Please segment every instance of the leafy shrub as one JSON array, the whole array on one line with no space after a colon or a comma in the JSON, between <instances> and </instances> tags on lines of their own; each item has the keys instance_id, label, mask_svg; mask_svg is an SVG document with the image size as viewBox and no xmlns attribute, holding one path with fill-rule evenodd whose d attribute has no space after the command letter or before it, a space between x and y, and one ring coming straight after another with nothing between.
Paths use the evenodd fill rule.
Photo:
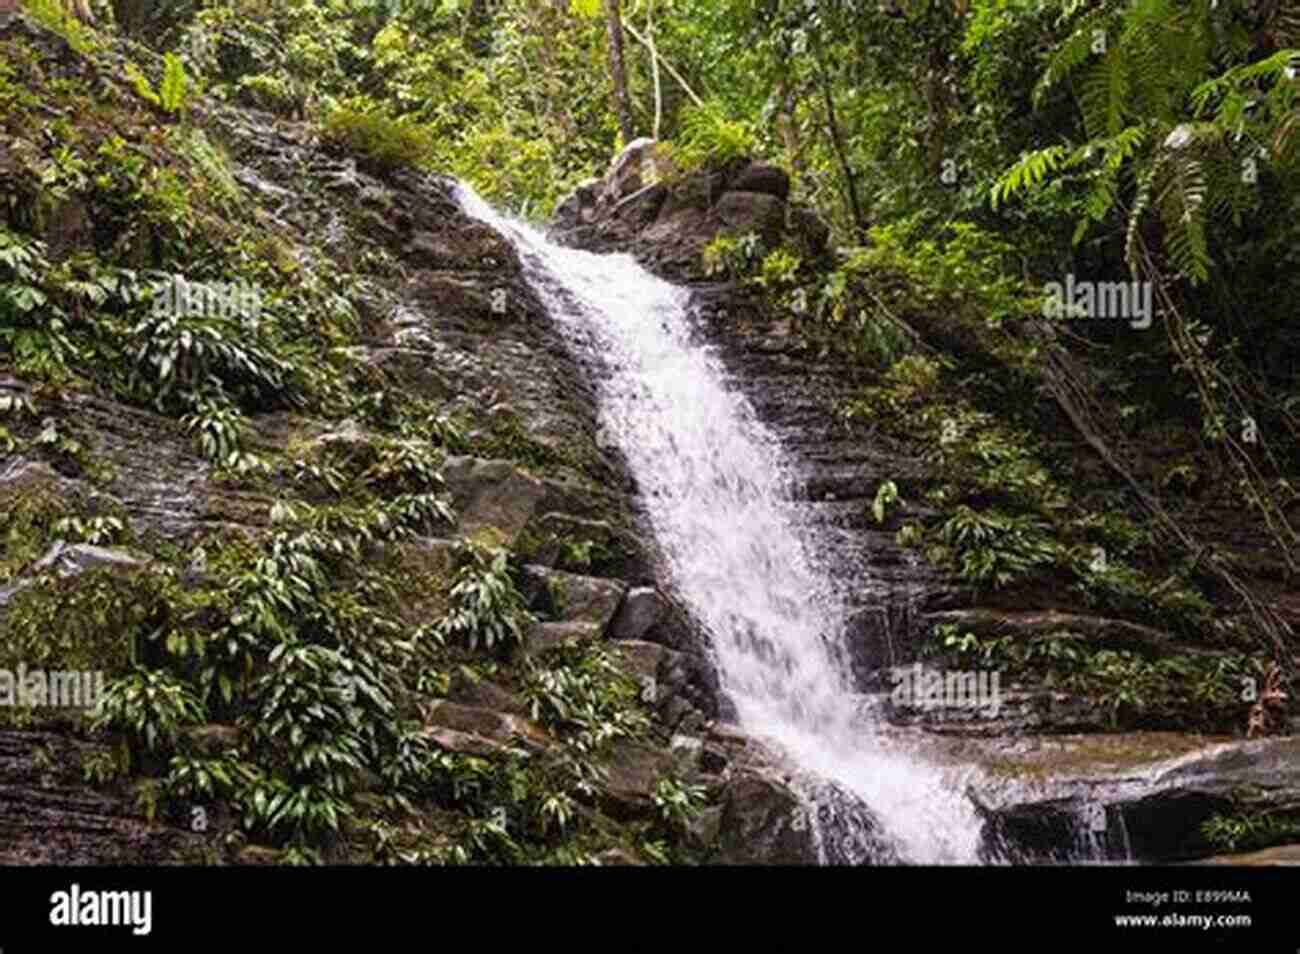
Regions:
<instances>
[{"instance_id":1,"label":"leafy shrub","mask_svg":"<svg viewBox=\"0 0 1300 954\"><path fill-rule=\"evenodd\" d=\"M530 665L524 680L524 695L533 717L552 729L570 746L583 753L594 752L611 739L635 737L647 727L646 719L636 706L639 691L637 683L626 675L604 647L593 643L571 647L561 647L548 653L544 665Z\"/></svg>"},{"instance_id":2,"label":"leafy shrub","mask_svg":"<svg viewBox=\"0 0 1300 954\"><path fill-rule=\"evenodd\" d=\"M463 641L472 650L481 644L488 649L503 647L509 643L522 644L525 626L531 617L526 608L524 599L516 587L509 567L509 552L501 548L486 547L467 541L458 546L457 555L460 565L449 595L452 605L451 611L435 625L435 631L441 639Z\"/></svg>"},{"instance_id":3,"label":"leafy shrub","mask_svg":"<svg viewBox=\"0 0 1300 954\"><path fill-rule=\"evenodd\" d=\"M236 321L213 317L198 317L162 314L145 317L131 331L132 337L142 341L135 353L130 386L134 392L151 399L160 410L170 403L194 404L204 394L231 393L254 404L276 400L292 403L294 399L295 367L266 348L250 340L250 335Z\"/></svg>"},{"instance_id":4,"label":"leafy shrub","mask_svg":"<svg viewBox=\"0 0 1300 954\"><path fill-rule=\"evenodd\" d=\"M764 259L764 243L755 232L739 236L719 235L704 246L701 253L706 273L710 275L720 275L734 280L753 276L754 271Z\"/></svg>"},{"instance_id":5,"label":"leafy shrub","mask_svg":"<svg viewBox=\"0 0 1300 954\"><path fill-rule=\"evenodd\" d=\"M1287 842L1300 833L1300 820L1262 813L1245 813L1236 815L1216 814L1202 823L1199 831L1205 839L1222 851L1229 852L1253 850Z\"/></svg>"},{"instance_id":6,"label":"leafy shrub","mask_svg":"<svg viewBox=\"0 0 1300 954\"><path fill-rule=\"evenodd\" d=\"M729 117L725 108L717 102L709 102L702 107L696 106L687 107L681 116L680 129L669 150L672 163L682 175L704 167L717 166L734 159L751 157L757 153L758 141L752 124L745 120L737 120Z\"/></svg>"},{"instance_id":7,"label":"leafy shrub","mask_svg":"<svg viewBox=\"0 0 1300 954\"><path fill-rule=\"evenodd\" d=\"M111 682L105 689L95 723L96 728L126 731L139 749L146 752L171 753L175 748L185 727L202 723L205 715L201 702L189 687L165 672L137 669L122 678Z\"/></svg>"},{"instance_id":8,"label":"leafy shrub","mask_svg":"<svg viewBox=\"0 0 1300 954\"><path fill-rule=\"evenodd\" d=\"M0 345L11 352L21 375L58 384L70 378L69 366L79 355L79 350L67 333L66 314L51 297L47 284L51 266L46 257L46 243L15 234L0 225Z\"/></svg>"},{"instance_id":9,"label":"leafy shrub","mask_svg":"<svg viewBox=\"0 0 1300 954\"><path fill-rule=\"evenodd\" d=\"M302 86L280 75L274 74L257 74L240 78L235 87L235 94L238 100L247 105L285 115L292 114L302 110L306 103L306 93Z\"/></svg>"},{"instance_id":10,"label":"leafy shrub","mask_svg":"<svg viewBox=\"0 0 1300 954\"><path fill-rule=\"evenodd\" d=\"M433 159L436 144L431 131L417 122L406 118L393 119L376 111L362 111L350 108L340 107L327 114L323 122L322 135L325 141L367 157L382 166L428 166Z\"/></svg>"},{"instance_id":11,"label":"leafy shrub","mask_svg":"<svg viewBox=\"0 0 1300 954\"><path fill-rule=\"evenodd\" d=\"M795 283L801 264L801 259L786 248L777 248L764 257L755 282L768 289L778 290L790 287Z\"/></svg>"},{"instance_id":12,"label":"leafy shrub","mask_svg":"<svg viewBox=\"0 0 1300 954\"><path fill-rule=\"evenodd\" d=\"M939 535L945 546L936 550L935 556L952 560L963 578L978 583L1001 587L1027 575L1036 568L1053 564L1056 560L1058 546L1052 539L1045 524L1028 515L1012 516L993 511L979 513L966 506L961 506L940 528Z\"/></svg>"},{"instance_id":13,"label":"leafy shrub","mask_svg":"<svg viewBox=\"0 0 1300 954\"><path fill-rule=\"evenodd\" d=\"M1239 693L1244 680L1256 672L1249 659L1239 652L1222 656L1178 655L1153 659L1134 651L1092 647L1083 635L1064 630L1028 637L1018 634L981 637L948 625L936 627L938 641L946 651L986 667L997 667L1017 676L1039 676L1048 685L1095 698L1108 713L1112 728L1170 728L1225 732L1243 724L1247 707Z\"/></svg>"}]
</instances>

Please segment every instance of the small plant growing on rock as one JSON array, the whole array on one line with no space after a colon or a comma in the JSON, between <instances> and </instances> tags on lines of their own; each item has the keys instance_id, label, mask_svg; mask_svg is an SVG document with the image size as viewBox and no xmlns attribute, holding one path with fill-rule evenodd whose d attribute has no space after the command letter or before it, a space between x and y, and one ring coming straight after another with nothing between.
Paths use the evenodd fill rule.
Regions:
<instances>
[{"instance_id":1,"label":"small plant growing on rock","mask_svg":"<svg viewBox=\"0 0 1300 954\"><path fill-rule=\"evenodd\" d=\"M429 161L435 150L435 141L430 130L408 119L392 119L379 112L340 108L328 114L323 125L323 137L326 142L357 152L384 167L407 166L421 166Z\"/></svg>"},{"instance_id":2,"label":"small plant growing on rock","mask_svg":"<svg viewBox=\"0 0 1300 954\"><path fill-rule=\"evenodd\" d=\"M674 778L664 778L657 783L652 799L662 821L670 825L687 826L694 820L705 803L706 793L703 786L689 784Z\"/></svg>"},{"instance_id":3,"label":"small plant growing on rock","mask_svg":"<svg viewBox=\"0 0 1300 954\"><path fill-rule=\"evenodd\" d=\"M701 253L705 270L708 275L737 280L753 273L764 259L764 245L757 233L747 233L741 236L719 235L704 246Z\"/></svg>"},{"instance_id":4,"label":"small plant growing on rock","mask_svg":"<svg viewBox=\"0 0 1300 954\"><path fill-rule=\"evenodd\" d=\"M902 500L898 493L896 484L892 481L885 481L880 486L874 499L872 511L877 523L884 523L887 513L887 507L892 504L903 504Z\"/></svg>"},{"instance_id":5,"label":"small plant growing on rock","mask_svg":"<svg viewBox=\"0 0 1300 954\"><path fill-rule=\"evenodd\" d=\"M508 550L490 547L467 541L456 550L460 566L449 594L453 609L434 626L435 635L441 639L462 641L475 650L481 645L487 649L497 648L509 643L522 644L524 628L531 618L522 595L517 588L510 571Z\"/></svg>"},{"instance_id":6,"label":"small plant growing on rock","mask_svg":"<svg viewBox=\"0 0 1300 954\"><path fill-rule=\"evenodd\" d=\"M1217 814L1202 823L1200 831L1203 837L1218 849L1228 852L1261 848L1290 839L1300 830L1300 823L1291 820L1263 814L1245 814L1228 816Z\"/></svg>"},{"instance_id":7,"label":"small plant growing on rock","mask_svg":"<svg viewBox=\"0 0 1300 954\"><path fill-rule=\"evenodd\" d=\"M81 765L83 781L96 785L102 786L112 782L122 774L122 768L116 756L111 751L95 750L87 753L83 756Z\"/></svg>"},{"instance_id":8,"label":"small plant growing on rock","mask_svg":"<svg viewBox=\"0 0 1300 954\"><path fill-rule=\"evenodd\" d=\"M56 521L52 528L54 534L70 540L83 542L95 546L103 546L121 542L126 535L126 526L120 518L109 516L83 518L77 517L65 517Z\"/></svg>"},{"instance_id":9,"label":"small plant growing on rock","mask_svg":"<svg viewBox=\"0 0 1300 954\"><path fill-rule=\"evenodd\" d=\"M127 63L124 70L132 82L137 94L157 108L168 114L176 115L182 113L187 102L190 79L186 72L181 58L176 53L167 53L164 57L164 74L159 88L156 93L146 76L133 64Z\"/></svg>"},{"instance_id":10,"label":"small plant growing on rock","mask_svg":"<svg viewBox=\"0 0 1300 954\"><path fill-rule=\"evenodd\" d=\"M138 669L123 678L112 682L105 690L95 722L95 729L109 729L127 732L133 764L137 764L145 753L169 753L174 750L184 727L201 723L204 718L203 706L191 689L165 672Z\"/></svg>"},{"instance_id":11,"label":"small plant growing on rock","mask_svg":"<svg viewBox=\"0 0 1300 954\"><path fill-rule=\"evenodd\" d=\"M726 113L722 106L716 103L708 103L702 106L688 108L683 113L680 132L671 146L670 154L673 165L683 173L753 155L756 151L758 143L752 124L742 120L733 120Z\"/></svg>"}]
</instances>

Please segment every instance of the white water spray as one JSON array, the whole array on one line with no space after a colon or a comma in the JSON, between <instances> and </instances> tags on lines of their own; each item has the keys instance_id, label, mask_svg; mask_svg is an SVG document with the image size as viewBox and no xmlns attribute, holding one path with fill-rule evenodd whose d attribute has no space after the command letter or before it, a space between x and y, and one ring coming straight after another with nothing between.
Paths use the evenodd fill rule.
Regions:
<instances>
[{"instance_id":1,"label":"white water spray","mask_svg":"<svg viewBox=\"0 0 1300 954\"><path fill-rule=\"evenodd\" d=\"M463 185L456 196L465 212L513 239L531 285L577 349L591 349L606 371L600 384L600 425L622 452L637 483L675 593L710 633L723 690L736 707L740 729L769 742L805 774L820 780L808 788L823 860L879 860L882 837L892 856L911 863L976 863L980 822L964 793L965 781L902 752L864 722L842 653L845 608L830 580L810 559L809 523L791 497L793 466L742 394L728 386L724 369L707 348L691 341L686 291L652 276L627 255L599 255L558 246L530 227L499 215ZM881 830L872 838L861 818L861 803L876 817Z\"/></svg>"}]
</instances>

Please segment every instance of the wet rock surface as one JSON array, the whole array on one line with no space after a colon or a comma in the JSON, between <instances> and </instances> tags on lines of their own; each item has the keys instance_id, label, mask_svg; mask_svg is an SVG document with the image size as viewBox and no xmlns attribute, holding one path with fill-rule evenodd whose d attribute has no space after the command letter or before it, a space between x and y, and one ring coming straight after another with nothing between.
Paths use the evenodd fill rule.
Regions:
<instances>
[{"instance_id":1,"label":"wet rock surface","mask_svg":"<svg viewBox=\"0 0 1300 954\"><path fill-rule=\"evenodd\" d=\"M1028 863L1099 861L1173 862L1213 856L1219 851L1202 827L1213 819L1270 819L1279 826L1300 826L1300 737L1241 740L1162 732L1010 737L985 739L912 735L915 748L949 764L971 763L982 771L967 793L983 815L985 851L989 860Z\"/></svg>"}]
</instances>

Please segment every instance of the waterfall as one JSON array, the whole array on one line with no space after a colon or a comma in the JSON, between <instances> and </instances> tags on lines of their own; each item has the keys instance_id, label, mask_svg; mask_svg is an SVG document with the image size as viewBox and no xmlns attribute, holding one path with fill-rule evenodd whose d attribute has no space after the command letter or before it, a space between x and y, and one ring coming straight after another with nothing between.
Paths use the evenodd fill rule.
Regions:
<instances>
[{"instance_id":1,"label":"waterfall","mask_svg":"<svg viewBox=\"0 0 1300 954\"><path fill-rule=\"evenodd\" d=\"M463 185L456 196L465 213L497 229L516 245L528 281L572 346L599 364L599 418L607 439L621 450L635 479L673 591L709 634L723 692L734 706L740 729L771 744L804 779L810 819L823 861L977 862L980 824L961 779L908 753L865 720L843 656L845 608L829 573L815 561L818 542L811 522L791 495L796 466L729 380L718 357L691 336L687 292L646 272L628 254L599 255L558 246L530 226L501 216Z\"/></svg>"}]
</instances>

